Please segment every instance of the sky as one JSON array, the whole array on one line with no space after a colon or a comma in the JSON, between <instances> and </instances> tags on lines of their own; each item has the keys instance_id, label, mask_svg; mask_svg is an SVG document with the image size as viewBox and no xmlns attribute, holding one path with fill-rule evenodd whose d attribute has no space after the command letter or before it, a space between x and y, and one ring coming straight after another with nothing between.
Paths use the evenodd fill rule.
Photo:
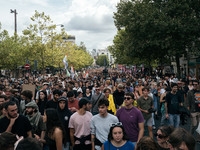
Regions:
<instances>
[{"instance_id":1,"label":"sky","mask_svg":"<svg viewBox=\"0 0 200 150\"><path fill-rule=\"evenodd\" d=\"M52 19L54 24L63 24L66 32L70 35L75 35L76 39L76 44L80 46L80 42L84 42L85 46L86 46L87 50L91 51L93 49L103 49L112 44L113 39L117 32L117 30L114 24L113 12L116 12L116 5L121 0L0 0L0 20L3 30L7 30L11 36L14 32L14 13L10 13L10 9L16 9L18 14L17 15L17 33L22 36L22 31L28 27L31 23L30 17L34 14L36 9L39 13L43 12L47 15ZM57 26L57 32L62 27Z\"/></svg>"}]
</instances>

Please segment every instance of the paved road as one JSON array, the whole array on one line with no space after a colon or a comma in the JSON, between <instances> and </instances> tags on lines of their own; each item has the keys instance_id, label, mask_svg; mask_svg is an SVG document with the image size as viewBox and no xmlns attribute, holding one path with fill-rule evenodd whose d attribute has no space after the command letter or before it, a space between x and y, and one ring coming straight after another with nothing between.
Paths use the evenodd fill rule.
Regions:
<instances>
[{"instance_id":1,"label":"paved road","mask_svg":"<svg viewBox=\"0 0 200 150\"><path fill-rule=\"evenodd\" d=\"M187 124L183 125L181 123L180 127L184 128L188 131L191 131L189 130L190 128L190 123L191 125L190 118L187 119ZM160 125L160 117L159 120L156 120L155 118L156 128L155 130L153 130L153 133L155 133ZM200 144L198 143L196 143L196 150L200 150ZM148 135L148 130L146 126L145 129L144 135ZM154 138L156 139L155 136ZM195 138L195 135L194 136Z\"/></svg>"}]
</instances>

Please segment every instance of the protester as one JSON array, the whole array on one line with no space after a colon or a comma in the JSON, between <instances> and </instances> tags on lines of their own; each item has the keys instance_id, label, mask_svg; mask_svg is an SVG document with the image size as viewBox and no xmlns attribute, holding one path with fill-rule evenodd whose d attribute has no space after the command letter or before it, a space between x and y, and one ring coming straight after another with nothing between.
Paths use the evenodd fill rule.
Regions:
<instances>
[{"instance_id":1,"label":"protester","mask_svg":"<svg viewBox=\"0 0 200 150\"><path fill-rule=\"evenodd\" d=\"M194 134L196 129L200 122L200 103L198 103L200 91L200 89L198 89L199 84L197 80L193 81L193 89L188 92L186 104L189 111L190 109L191 115L191 125L190 130L191 134ZM196 141L200 142L200 134L198 133L196 133Z\"/></svg>"},{"instance_id":2,"label":"protester","mask_svg":"<svg viewBox=\"0 0 200 150\"><path fill-rule=\"evenodd\" d=\"M33 138L35 134L36 135L40 136L41 139L44 139L46 128L45 124L43 123L43 119L41 113L39 112L37 104L33 101L31 102L30 102L27 104L26 104L25 108L26 106L26 116L28 119L32 127L32 134Z\"/></svg>"},{"instance_id":3,"label":"protester","mask_svg":"<svg viewBox=\"0 0 200 150\"><path fill-rule=\"evenodd\" d=\"M179 127L180 121L179 107L183 105L181 98L177 92L177 89L178 87L176 83L172 83L171 88L172 88L171 92L167 93L165 101L165 106L166 118L169 119L169 123L170 125L175 127L175 128Z\"/></svg>"},{"instance_id":4,"label":"protester","mask_svg":"<svg viewBox=\"0 0 200 150\"><path fill-rule=\"evenodd\" d=\"M113 95L112 96L110 88L105 88L104 91L105 99L107 99L109 101L108 112L115 115L116 113L116 106L114 102Z\"/></svg>"},{"instance_id":5,"label":"protester","mask_svg":"<svg viewBox=\"0 0 200 150\"><path fill-rule=\"evenodd\" d=\"M18 143L18 144L16 148L16 150L42 150L42 146L41 143L39 143L36 139L32 138L27 138L22 140Z\"/></svg>"},{"instance_id":6,"label":"protester","mask_svg":"<svg viewBox=\"0 0 200 150\"><path fill-rule=\"evenodd\" d=\"M90 124L91 130L91 134L92 150L100 150L104 142L108 140L108 135L110 127L110 124L117 123L118 121L117 117L107 112L109 104L109 101L107 99L103 98L104 99L100 99L98 103L99 114L96 115L92 117L91 122L91 126Z\"/></svg>"},{"instance_id":7,"label":"protester","mask_svg":"<svg viewBox=\"0 0 200 150\"><path fill-rule=\"evenodd\" d=\"M120 122L122 122L124 128L130 141L135 145L138 143L143 136L144 132L144 119L142 114L140 110L133 106L134 96L132 93L126 93L125 95L124 104L125 102L125 107L120 108L117 112L116 115L118 118Z\"/></svg>"},{"instance_id":8,"label":"protester","mask_svg":"<svg viewBox=\"0 0 200 150\"><path fill-rule=\"evenodd\" d=\"M136 150L160 150L158 144L150 137L145 136L142 138L141 139L137 145Z\"/></svg>"},{"instance_id":9,"label":"protester","mask_svg":"<svg viewBox=\"0 0 200 150\"><path fill-rule=\"evenodd\" d=\"M25 90L21 93L22 99L20 103L20 112L21 114L25 114L25 105L34 100L31 99L33 98L33 94L32 91L28 90Z\"/></svg>"},{"instance_id":10,"label":"protester","mask_svg":"<svg viewBox=\"0 0 200 150\"><path fill-rule=\"evenodd\" d=\"M18 140L16 135L10 132L4 132L0 134L0 150L13 150L14 149L14 145L17 141Z\"/></svg>"},{"instance_id":11,"label":"protester","mask_svg":"<svg viewBox=\"0 0 200 150\"><path fill-rule=\"evenodd\" d=\"M25 116L18 114L18 109L16 103L13 101L8 101L4 106L6 112L6 116L1 119L0 120L0 133L6 132L10 132L14 134L17 134L18 136L22 136L26 138L27 137L32 137L32 134L31 129L32 129L31 125L29 121Z\"/></svg>"},{"instance_id":12,"label":"protester","mask_svg":"<svg viewBox=\"0 0 200 150\"><path fill-rule=\"evenodd\" d=\"M123 104L124 100L124 96L125 92L123 90L123 85L122 84L118 84L117 89L114 91L113 96L117 109Z\"/></svg>"},{"instance_id":13,"label":"protester","mask_svg":"<svg viewBox=\"0 0 200 150\"><path fill-rule=\"evenodd\" d=\"M49 108L53 108L56 109L58 104L58 99L62 94L60 90L56 89L53 91L53 99L52 99L46 103L45 109Z\"/></svg>"},{"instance_id":14,"label":"protester","mask_svg":"<svg viewBox=\"0 0 200 150\"><path fill-rule=\"evenodd\" d=\"M69 121L72 114L72 112L68 109L68 105L67 98L62 96L62 98L61 96L58 100L58 105L57 109L59 117L65 129L66 134L66 138L67 142L66 145L67 145L66 149L69 150L70 138L70 131L68 125L69 127Z\"/></svg>"},{"instance_id":15,"label":"protester","mask_svg":"<svg viewBox=\"0 0 200 150\"><path fill-rule=\"evenodd\" d=\"M44 116L44 112L46 104L48 100L46 91L43 90L39 92L39 98L37 104L39 108L39 110L42 116L43 114Z\"/></svg>"},{"instance_id":16,"label":"protester","mask_svg":"<svg viewBox=\"0 0 200 150\"><path fill-rule=\"evenodd\" d=\"M187 131L185 129L181 128L177 128L170 134L168 142L169 142L169 144L170 150L180 149L181 150L195 150L195 145L196 145L194 137Z\"/></svg>"},{"instance_id":17,"label":"protester","mask_svg":"<svg viewBox=\"0 0 200 150\"><path fill-rule=\"evenodd\" d=\"M49 108L45 110L43 118L43 122L45 122L47 128L45 138L45 142L41 139L37 139L43 143L46 143L48 146L49 150L63 150L63 144L67 143L66 142L66 139L65 130L59 118L58 113L55 108Z\"/></svg>"},{"instance_id":18,"label":"protester","mask_svg":"<svg viewBox=\"0 0 200 150\"><path fill-rule=\"evenodd\" d=\"M99 114L98 113L98 104L99 100L103 98L104 96L104 95L101 91L100 93L100 88L98 85L95 89L95 93L94 96L93 94L91 99L92 105L92 110L91 111L93 115Z\"/></svg>"},{"instance_id":19,"label":"protester","mask_svg":"<svg viewBox=\"0 0 200 150\"><path fill-rule=\"evenodd\" d=\"M155 136L157 139L158 144L160 148L160 150L169 150L169 146L168 142L170 134L174 131L174 128L171 126L161 126L161 128L160 126L155 134Z\"/></svg>"},{"instance_id":20,"label":"protester","mask_svg":"<svg viewBox=\"0 0 200 150\"><path fill-rule=\"evenodd\" d=\"M117 122L117 123L112 124L110 128L110 130L108 136L108 141L104 142L103 146L102 146L101 150L118 150L116 149L125 150L134 150L135 148L134 143L133 145L130 141L129 142L124 129L121 122Z\"/></svg>"},{"instance_id":21,"label":"protester","mask_svg":"<svg viewBox=\"0 0 200 150\"><path fill-rule=\"evenodd\" d=\"M73 150L91 150L92 146L91 145L90 123L92 116L92 114L88 111L90 107L89 104L89 100L85 98L82 98L79 102L79 107L80 109L72 115L69 121L70 135L71 142L72 144Z\"/></svg>"},{"instance_id":22,"label":"protester","mask_svg":"<svg viewBox=\"0 0 200 150\"><path fill-rule=\"evenodd\" d=\"M91 100L92 96L92 95L89 88L86 88L86 93L82 96L85 97L89 100Z\"/></svg>"},{"instance_id":23,"label":"protester","mask_svg":"<svg viewBox=\"0 0 200 150\"><path fill-rule=\"evenodd\" d=\"M69 91L67 94L68 102L68 106L69 110L73 113L77 112L79 109L79 100L75 98L75 95L73 91Z\"/></svg>"},{"instance_id":24,"label":"protester","mask_svg":"<svg viewBox=\"0 0 200 150\"><path fill-rule=\"evenodd\" d=\"M142 113L145 120L144 122L145 122L146 125L147 123L149 134L150 137L153 138L153 133L152 129L153 121L151 112L149 110L154 108L153 104L153 100L149 95L148 97L149 89L148 87L144 87L142 90L143 94L144 95L140 97L137 102L138 108Z\"/></svg>"}]
</instances>

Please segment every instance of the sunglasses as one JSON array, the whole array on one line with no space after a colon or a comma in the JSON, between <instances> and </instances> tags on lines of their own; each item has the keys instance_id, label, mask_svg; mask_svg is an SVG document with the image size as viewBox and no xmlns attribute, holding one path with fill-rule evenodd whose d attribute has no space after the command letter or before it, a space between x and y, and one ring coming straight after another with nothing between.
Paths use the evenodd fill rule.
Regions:
<instances>
[{"instance_id":1,"label":"sunglasses","mask_svg":"<svg viewBox=\"0 0 200 150\"><path fill-rule=\"evenodd\" d=\"M111 127L117 127L122 126L122 123L120 122L115 123L111 124Z\"/></svg>"},{"instance_id":2,"label":"sunglasses","mask_svg":"<svg viewBox=\"0 0 200 150\"><path fill-rule=\"evenodd\" d=\"M168 136L164 136L160 134L155 133L154 135L159 138L162 139L167 137Z\"/></svg>"},{"instance_id":3,"label":"sunglasses","mask_svg":"<svg viewBox=\"0 0 200 150\"><path fill-rule=\"evenodd\" d=\"M129 97L124 97L124 100L128 99L126 100L128 100L132 99Z\"/></svg>"},{"instance_id":4,"label":"sunglasses","mask_svg":"<svg viewBox=\"0 0 200 150\"><path fill-rule=\"evenodd\" d=\"M97 91L101 89L95 89Z\"/></svg>"}]
</instances>

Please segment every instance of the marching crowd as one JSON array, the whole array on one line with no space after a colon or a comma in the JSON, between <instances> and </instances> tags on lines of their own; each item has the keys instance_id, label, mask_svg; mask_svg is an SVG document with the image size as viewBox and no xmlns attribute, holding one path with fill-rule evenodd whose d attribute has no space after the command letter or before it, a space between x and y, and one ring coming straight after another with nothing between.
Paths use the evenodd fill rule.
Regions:
<instances>
[{"instance_id":1,"label":"marching crowd","mask_svg":"<svg viewBox=\"0 0 200 150\"><path fill-rule=\"evenodd\" d=\"M125 73L109 70L106 74L95 70L89 72L89 77L83 78L82 74L71 78L62 73L57 75L32 75L21 78L1 78L0 84L0 150L12 150L10 149L22 150L29 149L38 150L110 150L195 150L196 142L200 142L200 131L197 131L200 120L200 85L198 80L189 78L185 79L179 79L175 76L160 76L156 75L152 76L145 75L141 72L135 73ZM178 126L181 124L187 124L187 118L191 120L190 132ZM143 134L145 130L148 130L148 136ZM160 119L160 125L156 125L158 119Z\"/></svg>"}]
</instances>

